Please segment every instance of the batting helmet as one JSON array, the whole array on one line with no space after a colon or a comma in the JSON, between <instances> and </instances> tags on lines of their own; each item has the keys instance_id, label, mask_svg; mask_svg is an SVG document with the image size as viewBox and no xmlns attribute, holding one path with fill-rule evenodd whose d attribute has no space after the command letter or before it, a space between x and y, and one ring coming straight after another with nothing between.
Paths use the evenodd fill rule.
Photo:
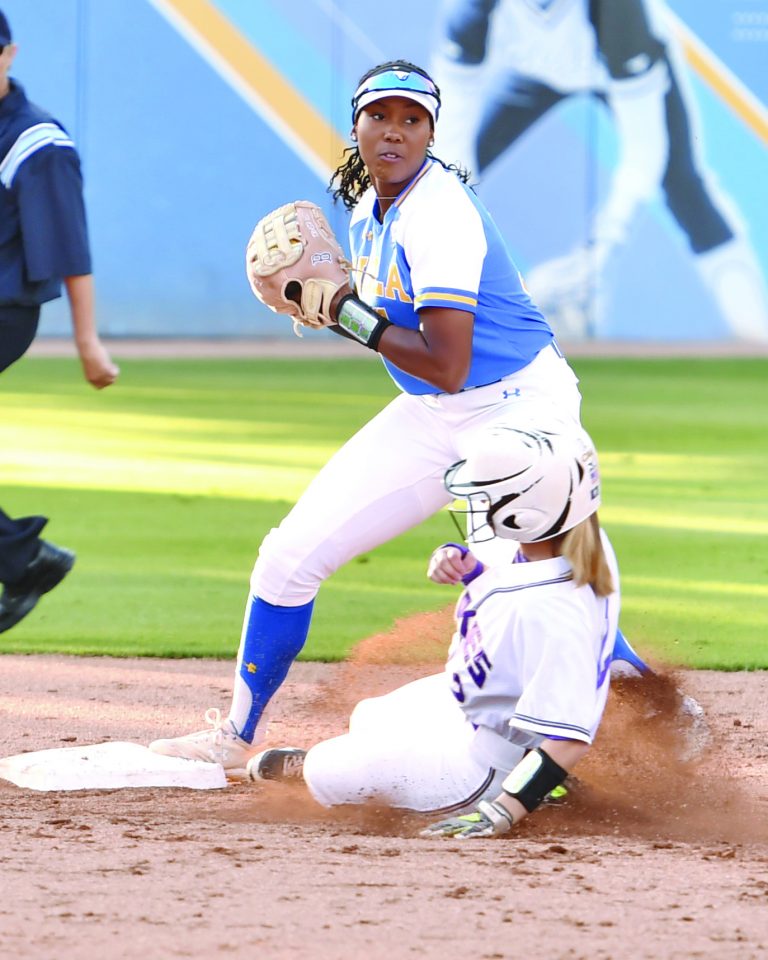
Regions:
<instances>
[{"instance_id":1,"label":"batting helmet","mask_svg":"<svg viewBox=\"0 0 768 960\"><path fill-rule=\"evenodd\" d=\"M496 426L485 433L472 455L448 468L444 481L447 491L467 504L465 509L453 508L454 512L468 513L468 542L480 542L496 536L525 543L550 539L571 529L595 512L600 504L600 483L596 450L588 434L580 428L559 432Z\"/></svg>"}]
</instances>

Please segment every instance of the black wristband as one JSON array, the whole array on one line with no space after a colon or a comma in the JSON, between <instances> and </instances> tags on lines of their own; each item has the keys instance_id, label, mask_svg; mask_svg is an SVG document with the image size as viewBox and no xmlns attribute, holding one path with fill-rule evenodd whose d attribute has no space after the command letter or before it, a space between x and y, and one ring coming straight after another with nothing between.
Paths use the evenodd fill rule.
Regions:
<instances>
[{"instance_id":1,"label":"black wristband","mask_svg":"<svg viewBox=\"0 0 768 960\"><path fill-rule=\"evenodd\" d=\"M377 351L382 334L392 323L364 303L355 294L346 294L338 304L336 322L339 327L359 342L373 350Z\"/></svg>"},{"instance_id":2,"label":"black wristband","mask_svg":"<svg viewBox=\"0 0 768 960\"><path fill-rule=\"evenodd\" d=\"M504 792L518 800L529 813L538 807L549 793L566 779L567 771L561 767L540 747L529 752L506 777L502 785Z\"/></svg>"}]
</instances>

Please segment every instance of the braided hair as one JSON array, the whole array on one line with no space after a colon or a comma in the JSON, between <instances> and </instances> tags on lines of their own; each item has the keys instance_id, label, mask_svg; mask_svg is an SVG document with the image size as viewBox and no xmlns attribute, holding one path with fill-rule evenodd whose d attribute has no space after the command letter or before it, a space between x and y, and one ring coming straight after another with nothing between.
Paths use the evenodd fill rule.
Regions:
<instances>
[{"instance_id":1,"label":"braided hair","mask_svg":"<svg viewBox=\"0 0 768 960\"><path fill-rule=\"evenodd\" d=\"M344 149L345 158L333 174L328 186L334 202L341 200L347 210L352 210L371 183L367 169L360 155L358 147L355 145ZM429 80L434 84L439 100L439 89L427 72L414 64L404 60L394 60L377 65L366 72L358 81L358 87L371 77L389 70L400 70L416 73ZM426 157L437 161L447 170L454 172L463 183L467 183L470 176L468 171L453 164L447 164L427 150Z\"/></svg>"}]
</instances>

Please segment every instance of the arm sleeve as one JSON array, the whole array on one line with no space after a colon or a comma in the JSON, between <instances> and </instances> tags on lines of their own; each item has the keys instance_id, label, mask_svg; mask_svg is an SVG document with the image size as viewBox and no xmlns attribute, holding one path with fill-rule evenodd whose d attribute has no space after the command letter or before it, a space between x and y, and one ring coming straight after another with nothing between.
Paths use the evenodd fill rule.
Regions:
<instances>
[{"instance_id":1,"label":"arm sleeve","mask_svg":"<svg viewBox=\"0 0 768 960\"><path fill-rule=\"evenodd\" d=\"M92 270L79 159L75 149L52 145L38 151L21 165L12 184L18 203L27 277L30 282L39 282L47 279L90 274Z\"/></svg>"},{"instance_id":2,"label":"arm sleeve","mask_svg":"<svg viewBox=\"0 0 768 960\"><path fill-rule=\"evenodd\" d=\"M614 80L621 80L636 76L649 70L664 54L664 45L652 32L648 18L644 0L589 0L589 18L596 33L599 53Z\"/></svg>"},{"instance_id":3,"label":"arm sleeve","mask_svg":"<svg viewBox=\"0 0 768 960\"><path fill-rule=\"evenodd\" d=\"M588 624L574 617L572 608L553 598L545 611L540 604L527 606L520 614L518 621L520 683L523 691L518 701L510 726L543 735L591 742L597 707L597 649Z\"/></svg>"}]
</instances>

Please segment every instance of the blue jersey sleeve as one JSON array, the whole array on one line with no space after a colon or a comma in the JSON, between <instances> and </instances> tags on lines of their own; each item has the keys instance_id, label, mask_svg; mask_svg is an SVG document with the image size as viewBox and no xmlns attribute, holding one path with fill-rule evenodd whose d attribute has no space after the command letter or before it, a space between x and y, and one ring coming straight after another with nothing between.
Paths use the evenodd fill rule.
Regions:
<instances>
[{"instance_id":1,"label":"blue jersey sleeve","mask_svg":"<svg viewBox=\"0 0 768 960\"><path fill-rule=\"evenodd\" d=\"M40 282L48 279L90 274L92 270L79 159L75 149L53 145L37 151L21 165L12 183L18 206L26 273L28 282Z\"/></svg>"}]
</instances>

